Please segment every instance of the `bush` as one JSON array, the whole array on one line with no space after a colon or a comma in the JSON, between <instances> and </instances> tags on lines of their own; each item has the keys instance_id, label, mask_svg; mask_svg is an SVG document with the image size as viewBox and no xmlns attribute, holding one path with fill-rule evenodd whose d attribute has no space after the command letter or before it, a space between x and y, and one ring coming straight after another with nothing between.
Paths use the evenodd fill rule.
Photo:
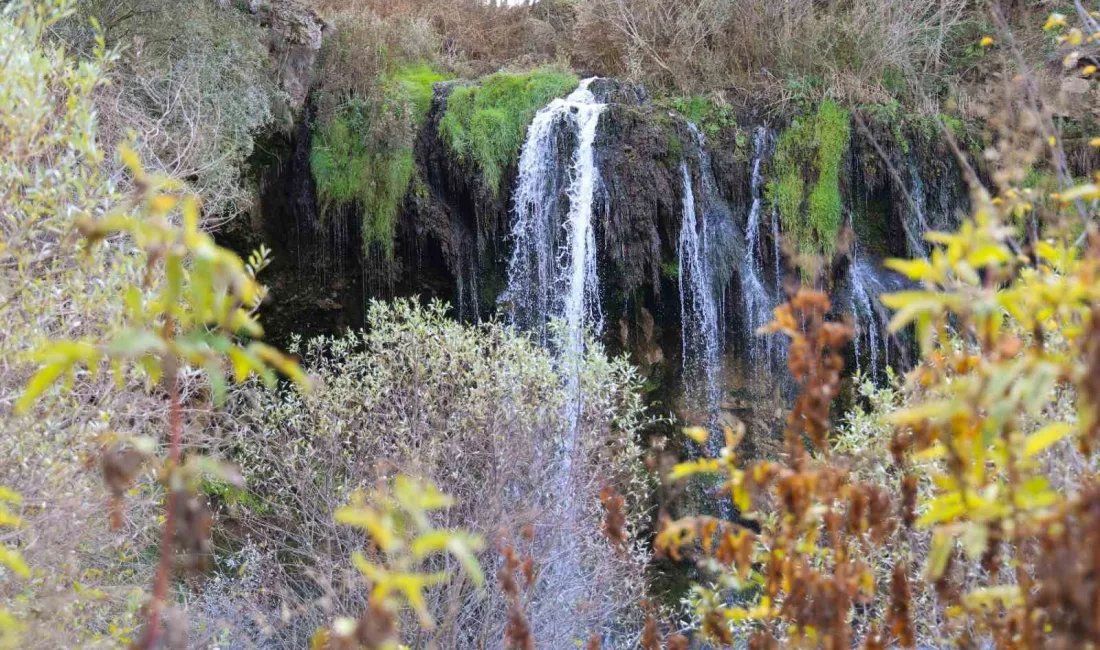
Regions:
<instances>
[{"instance_id":1,"label":"bush","mask_svg":"<svg viewBox=\"0 0 1100 650\"><path fill-rule=\"evenodd\" d=\"M972 6L967 0L940 0L930 3L913 3L902 0L860 0L842 3L824 3L804 0L594 0L581 5L576 29L583 39L576 47L582 67L615 62L610 74L622 73L656 88L673 88L683 92L702 92L717 88L750 88L756 95L784 101L791 98L786 86L788 79L814 75L824 81L812 99L831 96L850 101L885 101L893 95L884 84L895 69L933 78L940 73L947 43Z\"/></svg>"},{"instance_id":2,"label":"bush","mask_svg":"<svg viewBox=\"0 0 1100 650\"><path fill-rule=\"evenodd\" d=\"M440 135L459 158L476 166L491 191L495 194L499 193L505 169L516 162L520 153L527 127L537 111L553 99L565 95L577 87L578 79L572 74L543 69L524 74L498 73L480 80L477 84L455 88L448 99L446 112L440 123Z\"/></svg>"},{"instance_id":3,"label":"bush","mask_svg":"<svg viewBox=\"0 0 1100 650\"><path fill-rule=\"evenodd\" d=\"M108 46L123 48L123 53L112 72L112 83L97 94L100 138L112 144L130 139L150 170L186 180L204 199L207 225L212 228L251 208L255 189L248 184L246 162L253 150L254 136L274 125L276 108L287 103L268 58L264 30L239 9L204 0L169 1L165 0L84 0L77 5L79 13L58 32L61 39L77 51L88 51L93 46L87 26L90 16L100 20Z\"/></svg>"},{"instance_id":4,"label":"bush","mask_svg":"<svg viewBox=\"0 0 1100 650\"><path fill-rule=\"evenodd\" d=\"M266 585L270 599L256 603L268 616L284 605L303 616L276 636L283 644L299 647L324 613L310 610L309 601L323 594L336 613L356 615L366 602L363 586L346 574L346 558L359 543L359 536L334 524L333 514L355 490L371 488L381 478L403 472L430 480L458 500L446 517L494 542L516 543L528 525L535 531L530 550L541 569L529 595L535 636L549 647L563 647L600 629L630 631L644 587L639 550L619 555L600 535L599 490L609 484L628 496L629 529L638 531L649 486L641 477L636 439L642 419L634 372L623 360L607 360L597 347L585 358L581 382L584 403L573 466L574 483L563 487L557 455L565 430L565 387L549 353L500 323L469 327L447 319L445 305L399 301L392 304L372 303L367 332L308 341L297 349L322 388L308 395L290 391L277 395L247 389L236 395L216 444L239 463L250 490L250 500L264 507L237 507L234 539L258 543L279 562L249 569L272 576ZM430 591L428 609L441 625L426 637L444 647L495 646L504 635L507 602L496 590L478 598L469 582L456 575L448 583ZM571 491L578 511L574 520L561 520L562 490ZM571 551L578 555L575 574L559 571ZM482 565L495 567L494 553L484 553ZM577 548L563 549L561 540L571 540ZM563 603L561 593L576 594Z\"/></svg>"}]
</instances>

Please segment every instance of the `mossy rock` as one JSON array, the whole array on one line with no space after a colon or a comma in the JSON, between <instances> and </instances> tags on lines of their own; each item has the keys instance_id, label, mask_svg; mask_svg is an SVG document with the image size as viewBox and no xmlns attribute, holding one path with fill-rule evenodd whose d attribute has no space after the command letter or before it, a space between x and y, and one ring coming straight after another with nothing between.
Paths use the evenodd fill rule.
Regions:
<instances>
[{"instance_id":1,"label":"mossy rock","mask_svg":"<svg viewBox=\"0 0 1100 650\"><path fill-rule=\"evenodd\" d=\"M770 205L779 212L784 231L793 238L799 251L806 254L831 254L835 251L837 235L842 221L843 206L840 191L840 171L850 140L850 113L830 100L824 100L815 113L798 117L778 138L776 153L772 161L773 179L768 184L767 195Z\"/></svg>"},{"instance_id":2,"label":"mossy rock","mask_svg":"<svg viewBox=\"0 0 1100 650\"><path fill-rule=\"evenodd\" d=\"M430 107L433 83L445 80L446 76L423 64L415 64L401 68L379 82L381 90L377 97L353 98L345 103L335 115L314 127L310 156L310 168L315 181L322 214L352 205L358 206L363 218L362 234L364 247L380 246L386 259L392 258L394 231L397 217L414 175L413 140Z\"/></svg>"},{"instance_id":3,"label":"mossy rock","mask_svg":"<svg viewBox=\"0 0 1100 650\"><path fill-rule=\"evenodd\" d=\"M476 165L489 190L498 197L505 170L518 159L528 125L538 110L555 98L563 96L577 87L579 80L572 74L546 69L540 69L523 74L499 73L488 76L476 84L456 88L449 96L446 109L439 126L440 136L460 160Z\"/></svg>"}]
</instances>

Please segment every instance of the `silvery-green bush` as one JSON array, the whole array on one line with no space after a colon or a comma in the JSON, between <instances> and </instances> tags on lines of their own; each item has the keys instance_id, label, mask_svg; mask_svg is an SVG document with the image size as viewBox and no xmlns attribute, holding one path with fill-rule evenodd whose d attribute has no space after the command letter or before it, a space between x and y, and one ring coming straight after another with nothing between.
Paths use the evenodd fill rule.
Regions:
<instances>
[{"instance_id":1,"label":"silvery-green bush","mask_svg":"<svg viewBox=\"0 0 1100 650\"><path fill-rule=\"evenodd\" d=\"M563 479L566 388L552 355L515 330L495 322L475 327L450 320L442 303L392 302L371 304L366 332L300 342L297 350L319 387L310 394L288 391L277 394L248 389L238 392L216 443L241 466L249 490L232 507L237 543L245 540L273 559L252 568L269 576L265 595L252 600L268 617L286 607L289 624L269 632L286 643L308 637L326 607L333 614L355 614L363 609L364 589L345 559L363 543L354 531L334 525L332 513L356 490L369 489L379 480L402 472L431 480L457 501L438 525L459 526L482 534L490 544L480 558L486 574L494 577L499 561L497 541L530 552L540 570L531 591L529 614L537 641L547 647L565 647L596 632L627 639L638 630L636 608L644 592L643 555L639 548L615 550L601 532L600 490L608 485L627 496L631 527L640 525L650 486L641 469L636 437L645 420L633 370L624 360L610 359L593 342L581 363L581 416L567 479ZM431 609L438 629L420 636L447 648L495 646L503 636L506 603L494 584L479 594L454 566L439 565L451 572L452 581L432 592ZM534 533L529 545L522 533L528 526Z\"/></svg>"}]
</instances>

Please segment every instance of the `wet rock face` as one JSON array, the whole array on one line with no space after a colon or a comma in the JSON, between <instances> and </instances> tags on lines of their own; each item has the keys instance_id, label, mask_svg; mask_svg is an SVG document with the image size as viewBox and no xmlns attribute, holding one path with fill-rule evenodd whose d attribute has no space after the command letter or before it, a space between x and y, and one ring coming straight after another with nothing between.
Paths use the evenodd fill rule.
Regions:
<instances>
[{"instance_id":1,"label":"wet rock face","mask_svg":"<svg viewBox=\"0 0 1100 650\"><path fill-rule=\"evenodd\" d=\"M683 191L680 168L685 152L686 131L682 135L673 120L652 109L617 104L613 104L604 116L597 142L597 161L603 181L605 198L599 213L599 227L603 242L605 276L618 292L628 294L644 291L655 297L659 295L662 262L674 263L683 206Z\"/></svg>"},{"instance_id":2,"label":"wet rock face","mask_svg":"<svg viewBox=\"0 0 1100 650\"><path fill-rule=\"evenodd\" d=\"M444 299L455 306L455 315L466 320L484 319L508 308L497 301L504 292L512 246L512 196L518 175L514 165L504 171L499 194L492 192L473 164L459 160L439 136L439 125L456 82L436 84L431 108L414 144L416 171L396 226L393 258L387 259L361 246L359 216L353 208L321 218L309 168L309 110L305 107L293 133L271 146L280 153L266 165L262 193L262 216L253 229L275 250L276 267L268 271L282 310L269 327L308 334L361 323L365 299L407 295ZM612 352L626 352L665 391L673 391L682 371L679 248L685 196L683 165L688 165L698 201L722 201L731 222L726 227L744 235L753 198L752 169L754 124L741 124L708 134L704 157L688 124L651 101L642 87L599 79L589 86L598 101L609 104L600 117L594 159L600 176L593 213L605 341ZM941 141L872 122L870 135L854 127L838 182L844 213L854 229L864 267L887 256L910 255L913 228L949 228L965 206L966 192L954 160ZM753 373L745 364L744 317L736 264L723 256L712 263L725 275L719 286L723 337L728 340L725 365L744 380ZM557 185L567 188L577 136L563 128L557 148ZM771 289L792 271L768 253L759 279ZM770 207L765 205L754 244L765 252L773 250ZM713 197L702 190L703 164L709 165ZM550 212L561 216L569 209L564 197Z\"/></svg>"}]
</instances>

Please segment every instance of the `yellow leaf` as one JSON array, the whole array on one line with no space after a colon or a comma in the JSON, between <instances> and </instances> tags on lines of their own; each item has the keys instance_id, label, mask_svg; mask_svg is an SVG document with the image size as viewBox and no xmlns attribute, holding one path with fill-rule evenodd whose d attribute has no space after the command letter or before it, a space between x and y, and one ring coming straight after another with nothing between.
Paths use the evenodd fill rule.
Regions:
<instances>
[{"instance_id":1,"label":"yellow leaf","mask_svg":"<svg viewBox=\"0 0 1100 650\"><path fill-rule=\"evenodd\" d=\"M697 474L709 474L718 472L720 467L720 462L715 459L698 459L677 464L669 474L669 479L675 481Z\"/></svg>"},{"instance_id":2,"label":"yellow leaf","mask_svg":"<svg viewBox=\"0 0 1100 650\"><path fill-rule=\"evenodd\" d=\"M1064 438L1073 431L1073 427L1065 423L1052 423L1027 437L1025 445L1025 456L1030 458Z\"/></svg>"},{"instance_id":3,"label":"yellow leaf","mask_svg":"<svg viewBox=\"0 0 1100 650\"><path fill-rule=\"evenodd\" d=\"M709 433L704 427L689 427L683 429L683 434L698 444L702 445L705 444L709 437Z\"/></svg>"},{"instance_id":4,"label":"yellow leaf","mask_svg":"<svg viewBox=\"0 0 1100 650\"><path fill-rule=\"evenodd\" d=\"M157 195L150 200L150 210L157 214L166 214L174 208L179 201L176 197L169 195Z\"/></svg>"},{"instance_id":5,"label":"yellow leaf","mask_svg":"<svg viewBox=\"0 0 1100 650\"><path fill-rule=\"evenodd\" d=\"M19 552L2 545L0 545L0 564L6 567L25 579L30 577L30 571Z\"/></svg>"},{"instance_id":6,"label":"yellow leaf","mask_svg":"<svg viewBox=\"0 0 1100 650\"><path fill-rule=\"evenodd\" d=\"M929 510L920 517L917 523L919 527L926 527L934 524L953 521L967 511L961 497L957 492L938 497L933 501Z\"/></svg>"},{"instance_id":7,"label":"yellow leaf","mask_svg":"<svg viewBox=\"0 0 1100 650\"><path fill-rule=\"evenodd\" d=\"M23 394L16 403L14 409L15 413L24 413L42 393L60 378L67 368L68 364L54 363L42 367L32 378L28 383Z\"/></svg>"},{"instance_id":8,"label":"yellow leaf","mask_svg":"<svg viewBox=\"0 0 1100 650\"><path fill-rule=\"evenodd\" d=\"M903 259L889 259L885 262L885 266L900 273L913 280L920 280L930 275L934 270L931 264L925 259L915 259L911 260Z\"/></svg>"},{"instance_id":9,"label":"yellow leaf","mask_svg":"<svg viewBox=\"0 0 1100 650\"><path fill-rule=\"evenodd\" d=\"M337 510L335 514L335 520L339 523L363 529L368 532L383 551L390 551L399 543L393 532L393 522L387 517L381 515L372 508L364 505L345 506Z\"/></svg>"},{"instance_id":10,"label":"yellow leaf","mask_svg":"<svg viewBox=\"0 0 1100 650\"><path fill-rule=\"evenodd\" d=\"M1066 23L1066 18L1063 14L1055 12L1050 14L1043 27L1043 31L1049 31L1065 25Z\"/></svg>"},{"instance_id":11,"label":"yellow leaf","mask_svg":"<svg viewBox=\"0 0 1100 650\"><path fill-rule=\"evenodd\" d=\"M1078 199L1094 200L1100 197L1100 187L1093 183L1089 183L1076 186L1062 193L1062 202L1069 202Z\"/></svg>"}]
</instances>

